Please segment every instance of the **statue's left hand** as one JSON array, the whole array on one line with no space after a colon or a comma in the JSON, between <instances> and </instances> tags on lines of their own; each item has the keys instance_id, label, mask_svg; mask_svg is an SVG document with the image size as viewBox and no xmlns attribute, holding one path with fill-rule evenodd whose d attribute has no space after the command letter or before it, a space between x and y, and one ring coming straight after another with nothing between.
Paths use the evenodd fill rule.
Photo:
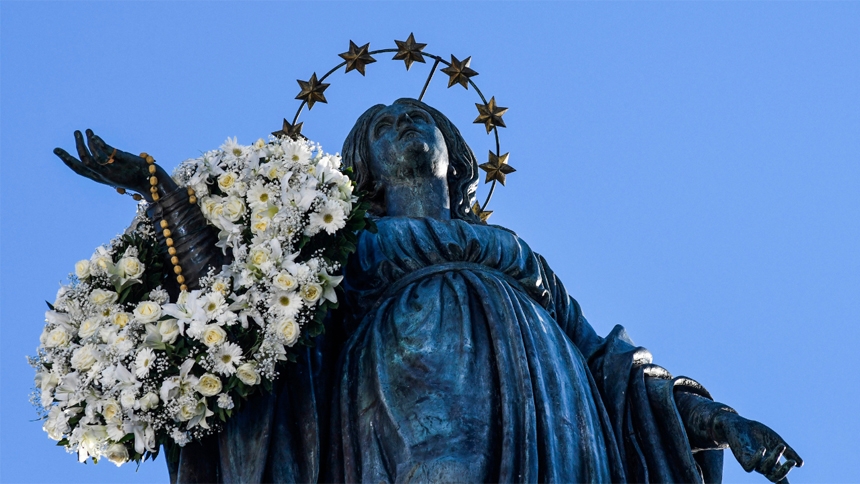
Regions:
<instances>
[{"instance_id":1,"label":"statue's left hand","mask_svg":"<svg viewBox=\"0 0 860 484\"><path fill-rule=\"evenodd\" d=\"M134 191L151 201L149 180L152 175L145 160L139 156L116 149L106 144L103 140L88 129L86 133L86 144L81 131L75 131L76 148L80 161L61 148L54 149L54 153L71 169L77 174L102 184ZM168 174L161 168L156 165L156 175L159 182L158 191L169 191L176 186Z\"/></svg>"},{"instance_id":2,"label":"statue's left hand","mask_svg":"<svg viewBox=\"0 0 860 484\"><path fill-rule=\"evenodd\" d=\"M714 420L714 428L721 441L727 442L734 455L745 471L750 472L755 471L764 475L772 482L783 484L788 484L786 476L793 467L800 467L804 464L800 456L774 431L768 427L756 421L749 420L735 413L729 412L723 412ZM784 456L785 462L779 462Z\"/></svg>"}]
</instances>

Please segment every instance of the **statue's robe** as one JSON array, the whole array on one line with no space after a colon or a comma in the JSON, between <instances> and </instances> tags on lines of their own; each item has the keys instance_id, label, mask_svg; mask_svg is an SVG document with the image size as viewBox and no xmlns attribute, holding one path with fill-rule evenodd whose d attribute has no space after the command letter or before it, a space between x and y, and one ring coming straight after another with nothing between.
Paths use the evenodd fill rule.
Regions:
<instances>
[{"instance_id":1,"label":"statue's robe","mask_svg":"<svg viewBox=\"0 0 860 484\"><path fill-rule=\"evenodd\" d=\"M502 228L451 221L389 217L378 220L378 233L363 232L345 273L346 299L318 348L306 351L280 380L274 395L258 398L229 422L226 430L210 442L183 449L178 471L179 481L268 482L440 482L720 482L723 452L692 447L675 405L675 392L687 391L711 398L699 384L686 378L675 378L653 363L649 351L634 345L620 325L604 338L598 337L544 259L514 234Z\"/></svg>"}]
</instances>

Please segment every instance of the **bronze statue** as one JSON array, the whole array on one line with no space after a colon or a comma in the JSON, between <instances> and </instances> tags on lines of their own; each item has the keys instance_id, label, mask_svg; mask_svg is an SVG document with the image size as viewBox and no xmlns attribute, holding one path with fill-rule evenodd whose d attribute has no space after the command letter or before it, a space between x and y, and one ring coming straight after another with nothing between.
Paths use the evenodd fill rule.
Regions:
<instances>
[{"instance_id":1,"label":"bronze statue","mask_svg":"<svg viewBox=\"0 0 860 484\"><path fill-rule=\"evenodd\" d=\"M375 105L361 116L347 138L343 151L344 164L355 169L359 189L369 193L379 232L360 234L358 248L344 270L346 303L329 315L326 334L282 375L273 393L253 399L217 437L183 447L179 463L171 468L171 481L187 482L520 481L593 482L720 482L723 449L728 447L746 471L757 471L773 482L784 482L788 472L803 461L779 435L763 424L743 418L726 405L715 402L700 384L652 364L650 352L634 345L620 325L605 337L597 336L546 261L508 229L483 223L472 211L477 180L477 161L455 126L442 113L416 100L402 99L389 106ZM79 161L59 148L54 152L76 173L99 182L149 195L145 160L114 149L87 130L87 147L80 132L75 132ZM177 248L191 288L202 272L223 262L196 206L169 203L181 187L162 185L158 200L150 204L150 213L168 214L176 224Z\"/></svg>"}]
</instances>

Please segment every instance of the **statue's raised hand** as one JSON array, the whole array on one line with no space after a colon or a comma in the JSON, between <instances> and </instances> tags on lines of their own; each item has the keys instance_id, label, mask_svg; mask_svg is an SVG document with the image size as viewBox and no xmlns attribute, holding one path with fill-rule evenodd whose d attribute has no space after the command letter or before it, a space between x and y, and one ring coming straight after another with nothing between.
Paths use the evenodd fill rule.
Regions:
<instances>
[{"instance_id":1,"label":"statue's raised hand","mask_svg":"<svg viewBox=\"0 0 860 484\"><path fill-rule=\"evenodd\" d=\"M139 156L116 149L106 144L103 140L88 129L86 133L86 143L80 130L74 132L79 160L61 148L55 148L54 153L70 168L77 174L106 185L129 190L139 193L148 201L152 201L150 190L150 179L152 175L145 160ZM176 184L164 170L156 165L157 188L160 194L168 193L176 189Z\"/></svg>"},{"instance_id":2,"label":"statue's raised hand","mask_svg":"<svg viewBox=\"0 0 860 484\"><path fill-rule=\"evenodd\" d=\"M723 412L715 419L714 428L719 440L727 443L738 461L746 472L750 472L754 470L764 475L772 482L778 482L782 484L788 484L786 476L793 467L800 467L804 464L800 456L773 430L757 421L749 420L735 413ZM784 463L779 461L784 457Z\"/></svg>"}]
</instances>

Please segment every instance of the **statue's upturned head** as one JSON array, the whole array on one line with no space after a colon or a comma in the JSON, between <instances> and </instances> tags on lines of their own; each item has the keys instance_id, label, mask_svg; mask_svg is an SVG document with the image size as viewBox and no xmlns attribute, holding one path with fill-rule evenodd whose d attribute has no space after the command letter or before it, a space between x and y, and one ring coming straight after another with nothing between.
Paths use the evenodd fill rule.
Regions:
<instances>
[{"instance_id":1,"label":"statue's upturned head","mask_svg":"<svg viewBox=\"0 0 860 484\"><path fill-rule=\"evenodd\" d=\"M417 100L402 97L391 106L375 105L361 115L345 140L342 155L345 166L354 168L358 190L368 193L372 205L371 212L380 216L386 215L385 193L384 186L396 177L441 175L446 173L452 218L458 218L474 223L482 223L472 211L478 179L477 161L459 131L447 117L437 110ZM406 112L415 128L395 130L399 116Z\"/></svg>"}]
</instances>

